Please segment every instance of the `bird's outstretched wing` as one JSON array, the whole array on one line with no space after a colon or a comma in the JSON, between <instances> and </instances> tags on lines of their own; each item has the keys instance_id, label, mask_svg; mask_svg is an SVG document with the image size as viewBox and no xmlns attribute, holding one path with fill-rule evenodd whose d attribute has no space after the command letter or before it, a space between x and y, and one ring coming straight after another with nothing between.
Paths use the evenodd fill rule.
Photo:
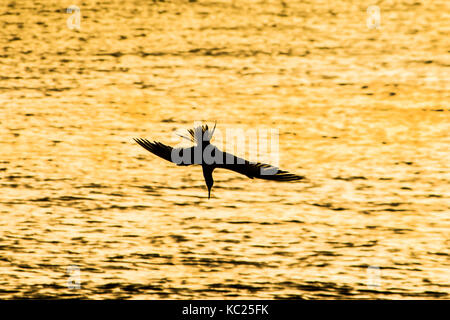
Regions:
<instances>
[{"instance_id":1,"label":"bird's outstretched wing","mask_svg":"<svg viewBox=\"0 0 450 320\"><path fill-rule=\"evenodd\" d=\"M287 172L271 165L257 162L250 162L242 158L237 157L231 154L224 152L224 158L223 164L216 165L219 168L228 169L239 173L245 175L251 179L256 178L268 180L283 181L296 181L304 179L306 177Z\"/></svg>"},{"instance_id":2,"label":"bird's outstretched wing","mask_svg":"<svg viewBox=\"0 0 450 320\"><path fill-rule=\"evenodd\" d=\"M189 155L188 159L191 159L191 155L193 154L193 147L187 148L175 148L171 147L159 142L151 142L146 139L138 138L133 139L141 146L150 152L166 160L179 165L188 165L195 164L191 161L183 161L186 159L183 155Z\"/></svg>"}]
</instances>

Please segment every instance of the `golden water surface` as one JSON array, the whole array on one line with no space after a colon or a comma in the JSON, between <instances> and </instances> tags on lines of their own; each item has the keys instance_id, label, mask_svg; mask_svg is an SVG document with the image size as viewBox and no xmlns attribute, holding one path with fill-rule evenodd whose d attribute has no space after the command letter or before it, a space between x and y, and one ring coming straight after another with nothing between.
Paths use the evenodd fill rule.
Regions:
<instances>
[{"instance_id":1,"label":"golden water surface","mask_svg":"<svg viewBox=\"0 0 450 320\"><path fill-rule=\"evenodd\" d=\"M0 0L0 298L78 298L101 299L253 298L340 299L368 298L387 299L450 299L450 129L449 56L450 4L447 0L361 1L253 1L45 0ZM251 179L230 171L216 171L212 197L209 201L200 167L178 167L152 155L131 140L136 136L173 144L172 131L191 128L195 121L216 122L219 129L278 129L280 168L308 177L304 182L282 183ZM65 11L71 4L80 7L80 29L69 27L74 13ZM380 18L376 26L367 6L378 5Z\"/></svg>"}]
</instances>

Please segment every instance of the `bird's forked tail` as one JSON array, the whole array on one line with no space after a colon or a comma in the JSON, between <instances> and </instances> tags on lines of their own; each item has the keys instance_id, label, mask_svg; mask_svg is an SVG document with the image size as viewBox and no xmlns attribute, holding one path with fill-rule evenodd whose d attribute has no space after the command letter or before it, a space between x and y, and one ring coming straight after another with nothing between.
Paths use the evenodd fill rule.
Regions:
<instances>
[{"instance_id":1,"label":"bird's forked tail","mask_svg":"<svg viewBox=\"0 0 450 320\"><path fill-rule=\"evenodd\" d=\"M216 122L212 130L210 129L209 128L207 124L196 127L193 129L189 129L188 131L190 135L190 139L186 137L182 136L180 137L182 137L189 140L194 143L198 144L201 142L203 143L208 142L212 139L216 126Z\"/></svg>"}]
</instances>

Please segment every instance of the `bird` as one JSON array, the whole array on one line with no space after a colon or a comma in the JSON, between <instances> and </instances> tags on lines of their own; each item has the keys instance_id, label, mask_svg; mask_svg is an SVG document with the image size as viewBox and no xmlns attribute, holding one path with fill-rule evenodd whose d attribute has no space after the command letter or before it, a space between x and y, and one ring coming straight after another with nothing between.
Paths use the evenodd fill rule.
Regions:
<instances>
[{"instance_id":1,"label":"bird","mask_svg":"<svg viewBox=\"0 0 450 320\"><path fill-rule=\"evenodd\" d=\"M156 141L152 141L142 138L134 138L135 142L148 151L162 158L179 166L201 165L205 182L208 190L208 200L211 196L211 191L214 184L213 173L214 169L227 169L244 175L251 179L255 178L267 180L287 182L303 180L306 177L287 172L269 164L257 162L252 162L220 150L210 142L213 136L216 126L210 130L207 124L188 129L189 137L178 135L196 144L191 147L181 147L175 148Z\"/></svg>"}]
</instances>

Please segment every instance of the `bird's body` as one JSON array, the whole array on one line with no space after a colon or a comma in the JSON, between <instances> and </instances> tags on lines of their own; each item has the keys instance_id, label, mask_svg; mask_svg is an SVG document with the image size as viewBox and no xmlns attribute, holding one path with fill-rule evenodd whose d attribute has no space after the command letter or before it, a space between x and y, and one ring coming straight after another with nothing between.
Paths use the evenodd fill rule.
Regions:
<instances>
[{"instance_id":1,"label":"bird's body","mask_svg":"<svg viewBox=\"0 0 450 320\"><path fill-rule=\"evenodd\" d=\"M209 130L208 126L204 125L187 131L191 134L191 139L182 137L196 143L196 145L188 148L173 148L159 142L151 142L145 139L135 138L134 140L141 146L150 152L164 159L180 166L197 165L202 165L203 174L208 190L208 198L210 198L211 189L214 183L212 173L217 168L221 168L231 170L244 175L252 179L255 178L278 181L296 181L304 179L304 177L287 172L270 165L256 162L250 162L244 159L222 151L210 142L215 129Z\"/></svg>"}]
</instances>

